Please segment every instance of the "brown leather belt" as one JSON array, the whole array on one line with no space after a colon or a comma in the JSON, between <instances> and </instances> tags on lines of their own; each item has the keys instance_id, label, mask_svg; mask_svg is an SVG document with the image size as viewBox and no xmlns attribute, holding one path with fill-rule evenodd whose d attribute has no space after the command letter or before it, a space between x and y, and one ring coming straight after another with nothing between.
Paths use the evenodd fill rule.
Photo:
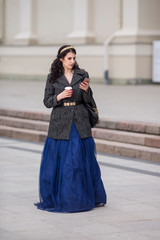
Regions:
<instances>
[{"instance_id":1,"label":"brown leather belt","mask_svg":"<svg viewBox=\"0 0 160 240\"><path fill-rule=\"evenodd\" d=\"M76 104L76 102L66 102L62 104L65 106L75 106Z\"/></svg>"}]
</instances>

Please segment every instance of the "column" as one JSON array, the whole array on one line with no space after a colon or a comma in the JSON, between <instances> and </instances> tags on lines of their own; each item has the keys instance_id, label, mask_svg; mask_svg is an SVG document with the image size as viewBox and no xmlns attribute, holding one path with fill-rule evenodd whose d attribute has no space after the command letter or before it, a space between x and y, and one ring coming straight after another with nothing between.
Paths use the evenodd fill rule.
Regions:
<instances>
[{"instance_id":1,"label":"column","mask_svg":"<svg viewBox=\"0 0 160 240\"><path fill-rule=\"evenodd\" d=\"M2 42L3 38L3 30L4 26L3 21L4 7L4 5L2 4L4 4L3 0L0 0L0 44Z\"/></svg>"},{"instance_id":2,"label":"column","mask_svg":"<svg viewBox=\"0 0 160 240\"><path fill-rule=\"evenodd\" d=\"M160 20L160 16L159 12L160 8L160 1L154 0L123 0L122 4L122 28L114 34L113 38L109 44L109 77L112 82L120 83L125 82L136 83L151 82L152 76L152 45L153 41L160 39L160 26L159 24Z\"/></svg>"},{"instance_id":3,"label":"column","mask_svg":"<svg viewBox=\"0 0 160 240\"><path fill-rule=\"evenodd\" d=\"M70 43L74 43L81 44L90 43L94 41L93 21L94 19L94 1L92 0L74 0L74 20L73 18L74 23L74 27L73 32L72 32L68 35L68 39Z\"/></svg>"},{"instance_id":4,"label":"column","mask_svg":"<svg viewBox=\"0 0 160 240\"><path fill-rule=\"evenodd\" d=\"M155 0L149 1L151 0L123 0L122 5L123 3L122 10L122 29L116 32L115 36L118 41L119 41L121 37L121 42L146 42L151 43L152 40L159 39L160 35L160 24L159 26L160 17L159 13L160 9L160 1Z\"/></svg>"},{"instance_id":5,"label":"column","mask_svg":"<svg viewBox=\"0 0 160 240\"><path fill-rule=\"evenodd\" d=\"M37 41L37 37L35 33L35 25L36 9L36 5L35 7L36 1L34 0L20 0L20 33L16 36L15 37L15 44L22 45L28 45L33 44Z\"/></svg>"}]
</instances>

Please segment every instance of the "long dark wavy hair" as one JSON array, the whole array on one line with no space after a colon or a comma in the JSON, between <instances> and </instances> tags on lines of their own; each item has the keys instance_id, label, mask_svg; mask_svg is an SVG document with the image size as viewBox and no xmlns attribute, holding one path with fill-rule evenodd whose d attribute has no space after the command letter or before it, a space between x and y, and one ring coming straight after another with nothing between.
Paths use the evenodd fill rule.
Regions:
<instances>
[{"instance_id":1,"label":"long dark wavy hair","mask_svg":"<svg viewBox=\"0 0 160 240\"><path fill-rule=\"evenodd\" d=\"M66 53L73 52L76 56L76 52L75 48L74 48L70 45L65 45L61 47L60 47L58 51L57 57L53 62L51 65L50 72L50 82L54 82L57 78L64 74L64 69L61 61L60 60L60 59L64 59L64 57L68 54ZM77 62L75 60L75 63L73 67L73 69L79 69L79 66ZM71 48L64 50L61 54L61 52L64 48L68 48L66 47L71 47Z\"/></svg>"}]
</instances>

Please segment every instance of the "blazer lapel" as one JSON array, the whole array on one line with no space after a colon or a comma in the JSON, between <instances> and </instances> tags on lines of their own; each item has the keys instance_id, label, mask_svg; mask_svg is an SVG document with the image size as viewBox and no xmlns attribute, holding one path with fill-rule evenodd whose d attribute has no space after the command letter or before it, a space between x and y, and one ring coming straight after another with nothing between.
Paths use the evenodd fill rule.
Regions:
<instances>
[{"instance_id":1,"label":"blazer lapel","mask_svg":"<svg viewBox=\"0 0 160 240\"><path fill-rule=\"evenodd\" d=\"M71 84L71 86L73 86L78 82L82 82L83 80L83 74L82 70L78 69L75 69L74 72L73 78Z\"/></svg>"},{"instance_id":2,"label":"blazer lapel","mask_svg":"<svg viewBox=\"0 0 160 240\"><path fill-rule=\"evenodd\" d=\"M63 75L58 78L57 81L59 83L65 87L69 85L74 86L77 82L81 82L83 81L83 77L84 73L83 74L82 70L78 69L75 69L74 72L71 84L69 84L65 76Z\"/></svg>"},{"instance_id":3,"label":"blazer lapel","mask_svg":"<svg viewBox=\"0 0 160 240\"><path fill-rule=\"evenodd\" d=\"M60 76L57 80L57 82L64 86L65 87L69 85L68 81L67 80L63 74L62 76Z\"/></svg>"}]
</instances>

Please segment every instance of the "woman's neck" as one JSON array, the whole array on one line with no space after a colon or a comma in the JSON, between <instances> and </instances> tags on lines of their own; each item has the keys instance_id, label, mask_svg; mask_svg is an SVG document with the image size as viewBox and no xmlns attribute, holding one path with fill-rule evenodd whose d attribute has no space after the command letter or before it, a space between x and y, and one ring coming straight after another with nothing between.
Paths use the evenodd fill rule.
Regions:
<instances>
[{"instance_id":1,"label":"woman's neck","mask_svg":"<svg viewBox=\"0 0 160 240\"><path fill-rule=\"evenodd\" d=\"M64 75L66 78L69 84L71 84L73 76L73 70L71 69L64 69Z\"/></svg>"},{"instance_id":2,"label":"woman's neck","mask_svg":"<svg viewBox=\"0 0 160 240\"><path fill-rule=\"evenodd\" d=\"M73 73L73 70L71 69L64 69L64 75L68 75Z\"/></svg>"}]
</instances>

